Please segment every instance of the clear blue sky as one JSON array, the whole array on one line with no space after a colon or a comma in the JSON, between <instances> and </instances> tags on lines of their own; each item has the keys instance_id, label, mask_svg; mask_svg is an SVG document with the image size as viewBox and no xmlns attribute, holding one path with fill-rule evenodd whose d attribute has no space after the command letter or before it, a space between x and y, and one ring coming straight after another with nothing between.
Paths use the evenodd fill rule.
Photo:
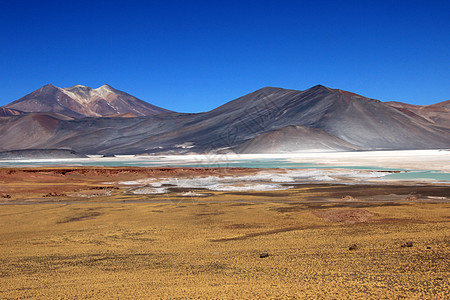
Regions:
<instances>
[{"instance_id":1,"label":"clear blue sky","mask_svg":"<svg viewBox=\"0 0 450 300\"><path fill-rule=\"evenodd\" d=\"M450 99L450 1L364 1L245 1L18 1L0 1L0 105L6 104L23 96L48 83L61 87L83 84L96 88L106 83L156 105L182 112L197 112L209 110L243 95L265 86L272 86L303 90L318 84L347 90L384 101L394 100L416 104L429 104Z\"/></svg>"}]
</instances>

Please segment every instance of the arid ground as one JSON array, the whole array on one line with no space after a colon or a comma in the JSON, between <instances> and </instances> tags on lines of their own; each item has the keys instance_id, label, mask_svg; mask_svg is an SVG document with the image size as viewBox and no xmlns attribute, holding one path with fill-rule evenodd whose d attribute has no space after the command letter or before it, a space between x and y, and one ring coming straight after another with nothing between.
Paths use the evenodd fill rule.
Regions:
<instances>
[{"instance_id":1,"label":"arid ground","mask_svg":"<svg viewBox=\"0 0 450 300\"><path fill-rule=\"evenodd\" d=\"M428 183L388 183L347 185L339 184L300 184L286 190L264 191L217 191L174 188L163 194L132 194L132 187L119 183L147 178L237 175L247 175L259 171L254 169L124 168L55 168L0 169L0 299L35 298L45 299L124 298L212 298L259 299L263 298L290 299L363 299L448 299L450 295L450 186Z\"/></svg>"}]
</instances>

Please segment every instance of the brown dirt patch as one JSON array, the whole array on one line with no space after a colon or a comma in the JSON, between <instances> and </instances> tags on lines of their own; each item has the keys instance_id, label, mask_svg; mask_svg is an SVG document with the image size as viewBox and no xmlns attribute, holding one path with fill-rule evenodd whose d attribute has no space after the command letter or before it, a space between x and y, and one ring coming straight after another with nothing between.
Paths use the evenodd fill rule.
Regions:
<instances>
[{"instance_id":1,"label":"brown dirt patch","mask_svg":"<svg viewBox=\"0 0 450 300\"><path fill-rule=\"evenodd\" d=\"M257 228L261 228L262 226L262 224L250 224L239 223L235 224L231 224L224 227L227 229L242 229Z\"/></svg>"},{"instance_id":2,"label":"brown dirt patch","mask_svg":"<svg viewBox=\"0 0 450 300\"><path fill-rule=\"evenodd\" d=\"M364 209L347 209L343 210L326 210L314 212L315 215L319 217L328 221L348 224L363 223L369 221L375 214L371 212Z\"/></svg>"},{"instance_id":3,"label":"brown dirt patch","mask_svg":"<svg viewBox=\"0 0 450 300\"><path fill-rule=\"evenodd\" d=\"M288 232L293 231L304 230L320 228L320 226L295 226L293 227L288 227L259 232L257 232L246 234L239 236L227 238L212 239L211 242L218 242L237 241L244 240L256 237L263 236L272 235L280 233Z\"/></svg>"},{"instance_id":4,"label":"brown dirt patch","mask_svg":"<svg viewBox=\"0 0 450 300\"><path fill-rule=\"evenodd\" d=\"M221 212L208 212L206 213L199 213L195 215L200 217L203 216L211 216L222 215L225 213Z\"/></svg>"},{"instance_id":5,"label":"brown dirt patch","mask_svg":"<svg viewBox=\"0 0 450 300\"><path fill-rule=\"evenodd\" d=\"M69 217L61 221L56 222L59 224L74 222L88 220L93 219L96 217L100 216L102 214L99 212L93 211L91 212L87 212L82 214L82 215L71 217Z\"/></svg>"},{"instance_id":6,"label":"brown dirt patch","mask_svg":"<svg viewBox=\"0 0 450 300\"><path fill-rule=\"evenodd\" d=\"M106 179L105 178L117 177L120 179L126 179L130 180L135 178L156 177L154 178L165 177L209 176L210 175L222 176L229 175L247 175L260 171L259 169L245 168L195 168L173 167L162 168L160 167L147 168L131 167L76 167L66 168L62 167L58 168L44 167L40 168L25 168L21 169L15 168L0 168L0 180L9 180L16 178L21 180L34 179L51 179L56 180L63 177L70 177L71 179L91 177Z\"/></svg>"}]
</instances>

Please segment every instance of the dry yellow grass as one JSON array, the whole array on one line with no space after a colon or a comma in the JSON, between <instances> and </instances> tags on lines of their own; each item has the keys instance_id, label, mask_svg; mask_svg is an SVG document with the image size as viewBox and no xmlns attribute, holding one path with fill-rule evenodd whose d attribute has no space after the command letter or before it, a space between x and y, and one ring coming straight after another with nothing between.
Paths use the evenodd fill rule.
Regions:
<instances>
[{"instance_id":1,"label":"dry yellow grass","mask_svg":"<svg viewBox=\"0 0 450 300\"><path fill-rule=\"evenodd\" d=\"M444 299L449 297L450 244L449 229L449 204L404 203L398 206L371 206L365 209L376 215L368 222L351 224L329 222L316 216L314 212L323 208L300 204L244 202L234 203L198 203L193 200L179 203L105 203L18 205L2 206L0 225L1 267L0 298L193 298L369 298ZM413 247L400 247L406 241L413 241ZM259 258L262 252L268 252L269 258ZM354 243L359 247L352 251L347 248ZM331 208L326 209L341 210L346 208Z\"/></svg>"}]
</instances>

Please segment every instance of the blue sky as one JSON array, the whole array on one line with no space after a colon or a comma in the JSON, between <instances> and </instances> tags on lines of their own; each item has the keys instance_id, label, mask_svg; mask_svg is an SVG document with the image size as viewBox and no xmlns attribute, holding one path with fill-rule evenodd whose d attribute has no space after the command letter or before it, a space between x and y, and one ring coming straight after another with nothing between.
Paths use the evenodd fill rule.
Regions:
<instances>
[{"instance_id":1,"label":"blue sky","mask_svg":"<svg viewBox=\"0 0 450 300\"><path fill-rule=\"evenodd\" d=\"M394 100L416 104L429 104L450 99L450 1L245 1L0 1L0 105L4 105L25 95L48 83L61 87L83 84L96 88L106 83L153 104L181 112L197 112L209 110L236 98L265 86L272 86L303 90L318 84L347 90L384 101Z\"/></svg>"}]
</instances>

